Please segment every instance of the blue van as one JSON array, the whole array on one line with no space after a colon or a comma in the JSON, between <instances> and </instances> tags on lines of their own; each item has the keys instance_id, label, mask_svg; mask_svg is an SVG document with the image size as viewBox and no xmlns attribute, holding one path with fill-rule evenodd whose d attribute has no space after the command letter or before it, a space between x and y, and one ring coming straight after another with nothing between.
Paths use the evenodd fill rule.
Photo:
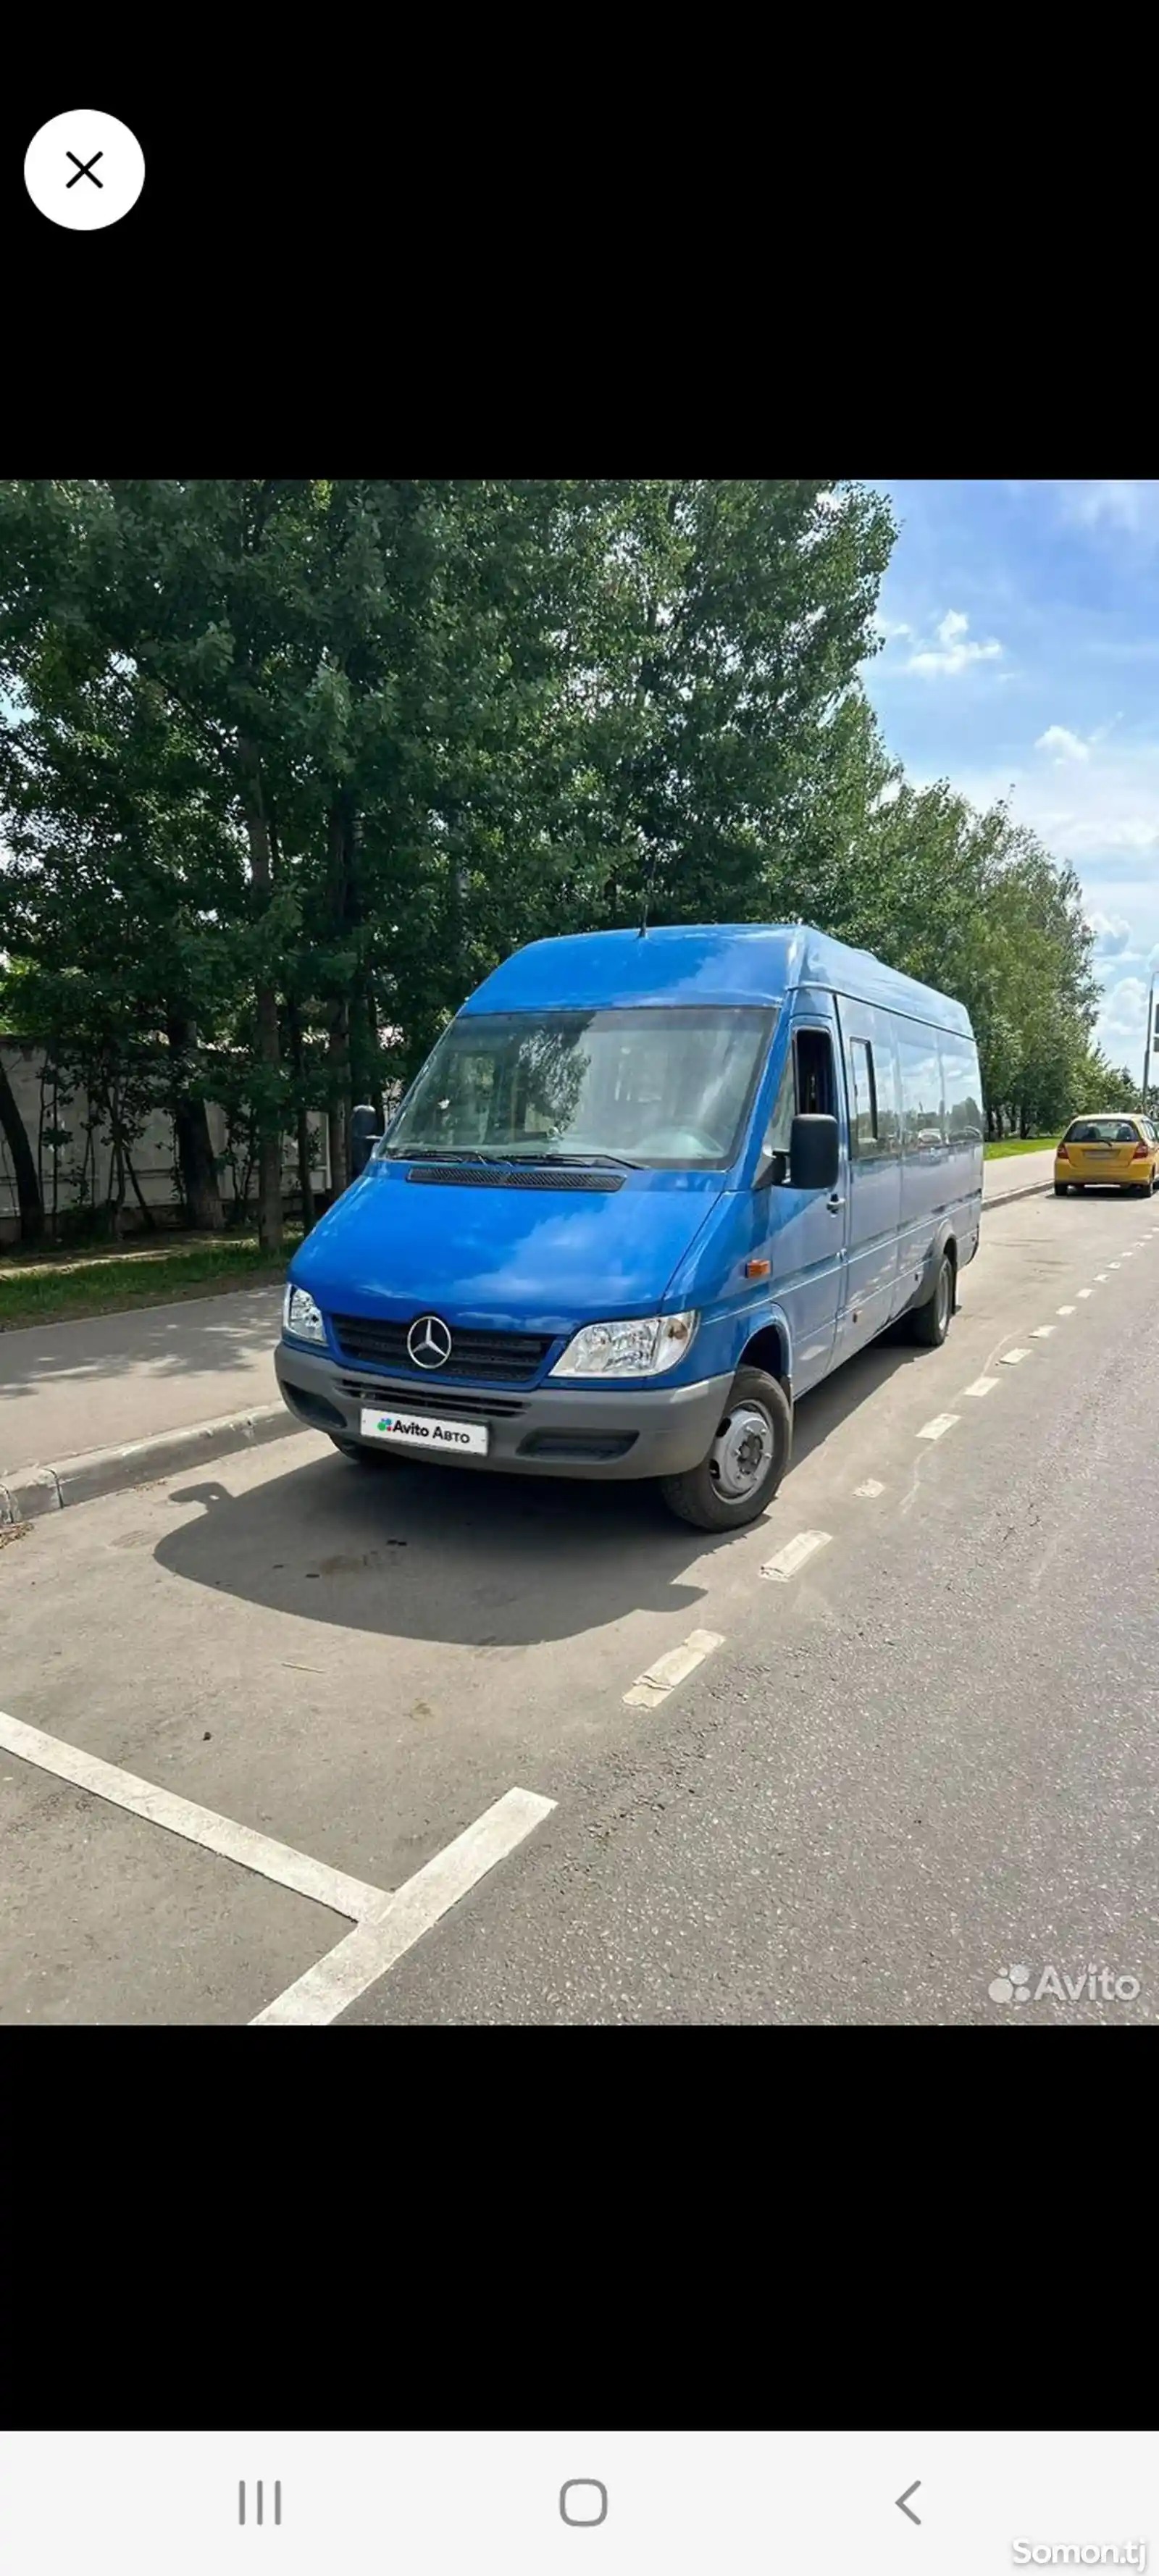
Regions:
<instances>
[{"instance_id":1,"label":"blue van","mask_svg":"<svg viewBox=\"0 0 1159 2576\"><path fill-rule=\"evenodd\" d=\"M441 1036L362 1172L306 1239L290 1266L276 1371L287 1406L357 1461L413 1456L514 1473L658 1481L672 1510L700 1529L725 1530L751 1522L769 1505L789 1462L794 1401L900 1317L918 1341L939 1346L951 1323L958 1275L979 1245L983 1148L980 1066L964 1007L807 926L739 925L607 932L542 940L515 953L474 993Z\"/></svg>"}]
</instances>

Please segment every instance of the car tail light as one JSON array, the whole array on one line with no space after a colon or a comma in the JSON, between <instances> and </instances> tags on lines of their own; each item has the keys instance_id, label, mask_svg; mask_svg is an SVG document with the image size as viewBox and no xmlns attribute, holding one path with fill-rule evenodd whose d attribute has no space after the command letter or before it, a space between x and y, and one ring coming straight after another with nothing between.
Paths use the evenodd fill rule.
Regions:
<instances>
[{"instance_id":1,"label":"car tail light","mask_svg":"<svg viewBox=\"0 0 1159 2576\"><path fill-rule=\"evenodd\" d=\"M1136 1145L1131 1160L1149 1159L1149 1148L1141 1142Z\"/></svg>"},{"instance_id":2,"label":"car tail light","mask_svg":"<svg viewBox=\"0 0 1159 2576\"><path fill-rule=\"evenodd\" d=\"M1069 1159L1068 1145L1064 1142L1059 1145L1057 1152L1057 1159Z\"/></svg>"}]
</instances>

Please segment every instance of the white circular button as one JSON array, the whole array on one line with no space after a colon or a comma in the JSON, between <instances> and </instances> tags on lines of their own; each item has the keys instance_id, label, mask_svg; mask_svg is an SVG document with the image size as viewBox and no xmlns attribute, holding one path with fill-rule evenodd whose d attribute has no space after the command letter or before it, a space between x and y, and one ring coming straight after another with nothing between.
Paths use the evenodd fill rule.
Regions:
<instances>
[{"instance_id":1,"label":"white circular button","mask_svg":"<svg viewBox=\"0 0 1159 2576\"><path fill-rule=\"evenodd\" d=\"M37 131L27 149L24 166L25 185L34 203L49 220L65 228L79 230L102 229L120 220L135 205L145 180L144 152L132 131L116 117L97 111L70 111L53 117Z\"/></svg>"}]
</instances>

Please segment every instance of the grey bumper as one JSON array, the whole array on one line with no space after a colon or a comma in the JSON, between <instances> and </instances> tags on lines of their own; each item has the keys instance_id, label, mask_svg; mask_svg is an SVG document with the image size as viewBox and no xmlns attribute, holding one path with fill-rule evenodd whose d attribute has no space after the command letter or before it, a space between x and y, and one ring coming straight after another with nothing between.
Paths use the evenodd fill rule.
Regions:
<instances>
[{"instance_id":1,"label":"grey bumper","mask_svg":"<svg viewBox=\"0 0 1159 2576\"><path fill-rule=\"evenodd\" d=\"M359 1441L362 1405L487 1424L488 1455L439 1460L465 1468L604 1479L640 1479L681 1473L699 1464L707 1454L723 1413L732 1379L728 1375L684 1386L649 1390L587 1390L556 1386L523 1392L447 1385L436 1394L429 1381L376 1375L283 1342L275 1350L275 1370L286 1406L307 1426ZM430 1456L430 1452L391 1453Z\"/></svg>"}]
</instances>

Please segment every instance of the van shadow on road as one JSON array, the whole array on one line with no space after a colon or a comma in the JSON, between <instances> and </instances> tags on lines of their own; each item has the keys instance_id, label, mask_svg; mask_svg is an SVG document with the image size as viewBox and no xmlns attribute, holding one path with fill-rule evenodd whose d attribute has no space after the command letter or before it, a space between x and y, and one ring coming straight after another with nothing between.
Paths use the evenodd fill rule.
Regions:
<instances>
[{"instance_id":1,"label":"van shadow on road","mask_svg":"<svg viewBox=\"0 0 1159 2576\"><path fill-rule=\"evenodd\" d=\"M222 1478L173 1487L169 1499L203 1509L158 1544L155 1561L180 1579L272 1609L341 1628L452 1645L501 1648L581 1637L639 1610L670 1613L675 1644L702 1615L705 1600L704 1561L738 1542L678 1524L649 1484L568 1483L401 1461L364 1469L337 1456L317 1459L235 1496ZM893 1374L921 1354L882 1342L849 1363L803 1402L797 1414L795 1453L799 1461ZM762 1525L774 1547L791 1534L791 1483Z\"/></svg>"}]
</instances>

